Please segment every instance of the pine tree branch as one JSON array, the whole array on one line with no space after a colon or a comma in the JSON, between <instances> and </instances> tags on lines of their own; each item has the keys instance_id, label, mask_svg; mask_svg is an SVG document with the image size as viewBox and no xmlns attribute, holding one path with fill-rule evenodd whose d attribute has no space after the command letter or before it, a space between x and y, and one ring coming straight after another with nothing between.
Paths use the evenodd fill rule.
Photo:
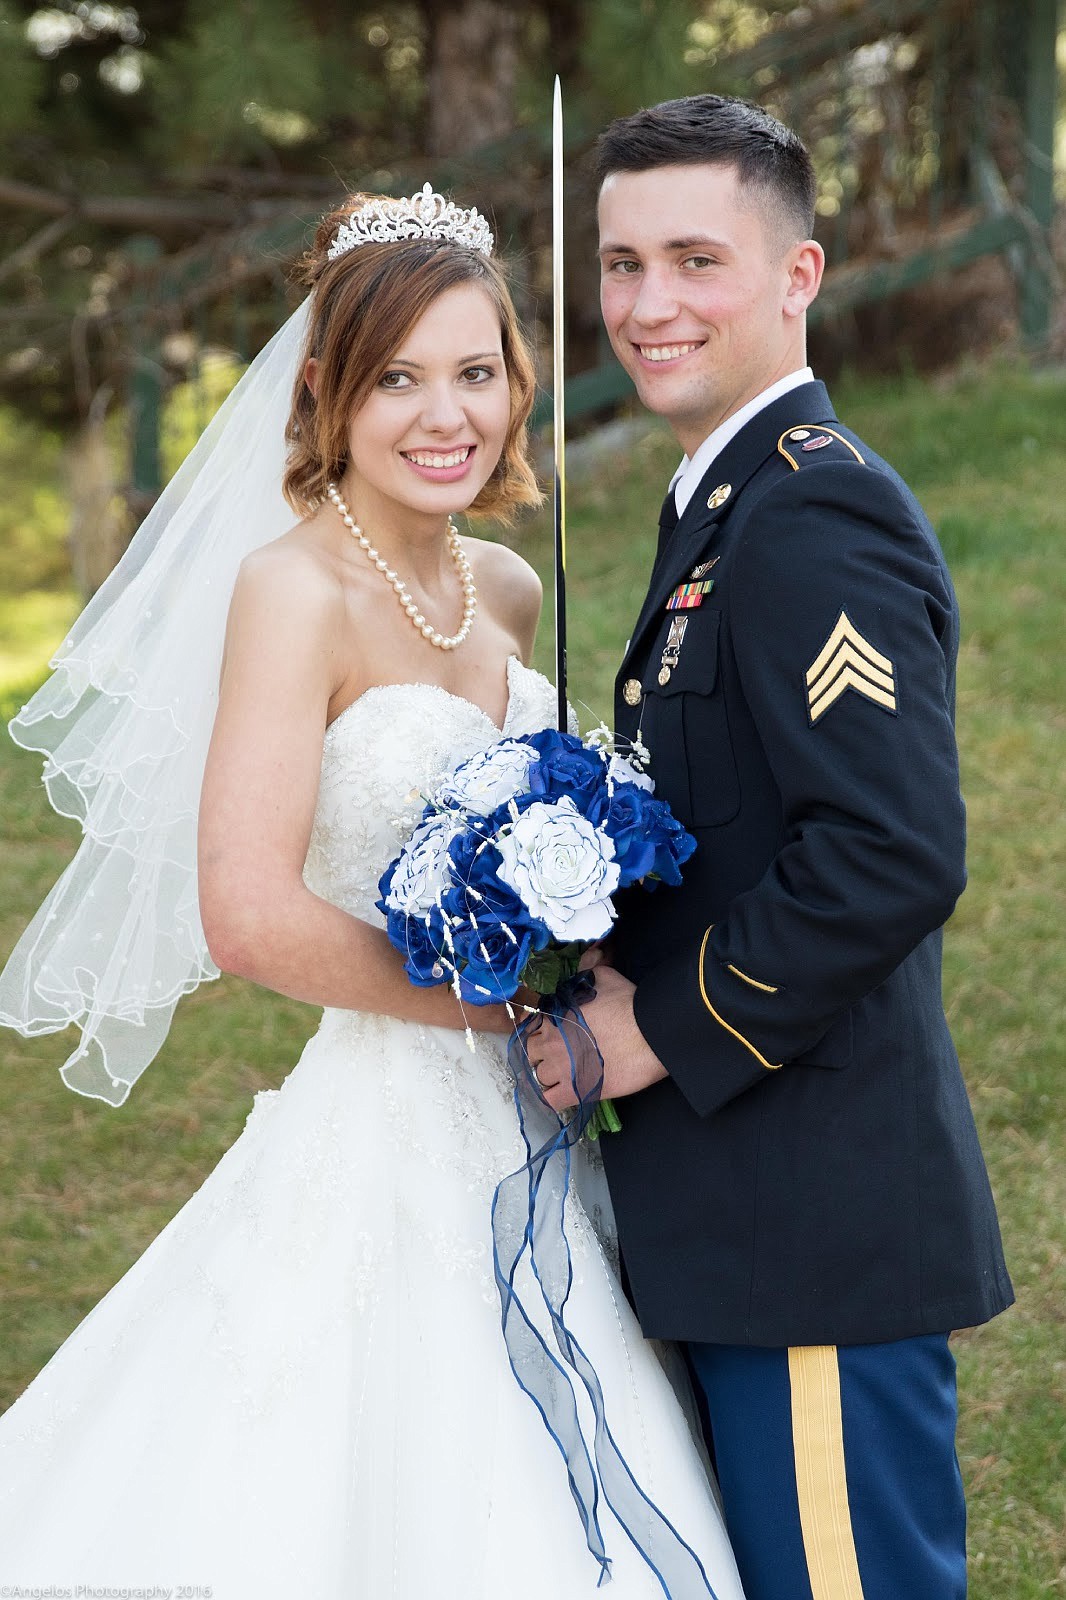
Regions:
<instances>
[{"instance_id":1,"label":"pine tree branch","mask_svg":"<svg viewBox=\"0 0 1066 1600\"><path fill-rule=\"evenodd\" d=\"M0 263L0 283L22 267L30 264L68 232L76 220L73 215L54 217Z\"/></svg>"},{"instance_id":2,"label":"pine tree branch","mask_svg":"<svg viewBox=\"0 0 1066 1600\"><path fill-rule=\"evenodd\" d=\"M103 225L134 229L170 229L225 224L231 227L235 219L232 200L217 196L198 196L183 200L154 196L100 195L74 197L0 176L0 203L57 217L70 216ZM286 202L254 203L247 207L248 218L268 216L285 209Z\"/></svg>"}]
</instances>

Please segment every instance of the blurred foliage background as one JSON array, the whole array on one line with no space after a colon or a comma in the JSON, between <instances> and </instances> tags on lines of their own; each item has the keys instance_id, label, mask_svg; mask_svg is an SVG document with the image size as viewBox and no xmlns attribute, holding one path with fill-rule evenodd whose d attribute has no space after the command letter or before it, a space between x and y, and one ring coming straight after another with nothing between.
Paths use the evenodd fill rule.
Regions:
<instances>
[{"instance_id":1,"label":"blurred foliage background","mask_svg":"<svg viewBox=\"0 0 1066 1600\"><path fill-rule=\"evenodd\" d=\"M74 614L119 557L144 511L250 358L296 300L291 271L315 218L353 187L409 193L427 178L492 212L523 311L546 357L549 304L548 109L552 73L564 78L569 169L567 326L573 449L571 647L574 692L596 718L609 712L610 680L651 555L651 526L675 449L665 431L638 416L599 334L587 154L598 127L640 104L701 90L748 94L794 124L812 147L821 183L818 230L832 265L812 328L812 356L844 415L909 477L935 519L957 577L964 616L959 729L972 827L971 883L947 938L946 995L1001 1206L1019 1307L959 1346L965 1397L960 1449L971 1500L975 1600L1029 1600L1066 1591L1066 1419L1063 1345L1066 1190L1063 1176L1061 911L1066 895L1066 733L1060 671L1066 488L1066 21L1060 0L538 0L420 0L367 6L347 0L146 0L141 4L0 0L0 710L9 715L35 685ZM238 1132L252 1089L281 1081L315 1022L311 1011L227 978L185 1001L161 1058L122 1113L76 1099L55 1077L63 1043L0 1036L5 1114L0 1132L0 1405L5 1405L192 1191ZM72 825L50 815L38 784L39 761L4 744L0 760L0 960L77 844ZM518 530L515 540L547 576L551 533L543 515Z\"/></svg>"}]
</instances>

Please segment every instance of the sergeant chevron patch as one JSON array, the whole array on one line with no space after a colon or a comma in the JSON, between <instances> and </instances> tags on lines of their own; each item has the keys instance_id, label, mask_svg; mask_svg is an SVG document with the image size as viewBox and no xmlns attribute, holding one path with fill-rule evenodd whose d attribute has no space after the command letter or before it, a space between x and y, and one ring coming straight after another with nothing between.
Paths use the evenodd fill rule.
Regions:
<instances>
[{"instance_id":1,"label":"sergeant chevron patch","mask_svg":"<svg viewBox=\"0 0 1066 1600\"><path fill-rule=\"evenodd\" d=\"M862 636L845 612L842 611L827 641L805 674L806 697L810 722L812 727L849 688L895 715L898 713L894 664Z\"/></svg>"}]
</instances>

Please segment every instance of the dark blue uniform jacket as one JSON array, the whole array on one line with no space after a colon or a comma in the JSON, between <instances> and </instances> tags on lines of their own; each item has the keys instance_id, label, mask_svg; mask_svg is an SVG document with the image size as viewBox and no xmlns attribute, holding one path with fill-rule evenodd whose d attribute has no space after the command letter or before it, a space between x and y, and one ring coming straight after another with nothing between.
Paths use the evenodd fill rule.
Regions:
<instances>
[{"instance_id":1,"label":"dark blue uniform jacket","mask_svg":"<svg viewBox=\"0 0 1066 1600\"><path fill-rule=\"evenodd\" d=\"M1012 1301L993 1202L941 996L941 930L963 888L965 828L953 719L959 617L950 578L929 521L900 477L837 421L823 385L812 382L771 404L724 448L673 531L662 537L649 591L617 679L616 729L647 744L656 787L699 841L681 886L623 898L612 959L636 984L636 1021L671 1077L623 1103L623 1132L602 1140L631 1291L645 1332L676 1339L762 1345L878 1342L981 1323ZM693 578L713 586L692 609L667 609L672 593Z\"/></svg>"}]
</instances>

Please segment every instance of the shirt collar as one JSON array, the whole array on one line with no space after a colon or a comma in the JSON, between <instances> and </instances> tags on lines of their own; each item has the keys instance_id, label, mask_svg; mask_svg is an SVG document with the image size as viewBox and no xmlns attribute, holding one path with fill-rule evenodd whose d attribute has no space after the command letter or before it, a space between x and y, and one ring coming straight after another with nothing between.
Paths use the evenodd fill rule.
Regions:
<instances>
[{"instance_id":1,"label":"shirt collar","mask_svg":"<svg viewBox=\"0 0 1066 1600\"><path fill-rule=\"evenodd\" d=\"M670 483L679 517L683 514L693 494L714 460L750 420L766 407L795 388L813 381L814 376L812 368L807 366L778 380L732 414L703 441L691 458L686 455L678 467Z\"/></svg>"}]
</instances>

